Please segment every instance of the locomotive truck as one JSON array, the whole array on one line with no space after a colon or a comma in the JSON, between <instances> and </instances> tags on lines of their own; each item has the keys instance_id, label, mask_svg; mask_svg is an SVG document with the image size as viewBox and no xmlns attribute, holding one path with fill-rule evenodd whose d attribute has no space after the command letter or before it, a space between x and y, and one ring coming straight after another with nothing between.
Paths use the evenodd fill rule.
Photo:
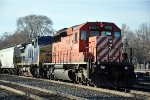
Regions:
<instances>
[{"instance_id":1,"label":"locomotive truck","mask_svg":"<svg viewBox=\"0 0 150 100\"><path fill-rule=\"evenodd\" d=\"M19 74L26 72L35 77L43 77L51 79L60 80L70 81L80 83L89 84L93 84L98 86L119 87L131 87L135 81L135 77L134 68L132 65L130 57L132 53L128 56L123 45L123 40L121 34L121 30L114 23L106 22L87 22L82 24L81 24L67 28L62 29L58 31L52 36L46 36L38 37L31 42L33 43L26 44L24 47L19 49L24 52L21 52L20 60L14 67ZM4 68L2 64L1 69Z\"/></svg>"}]
</instances>

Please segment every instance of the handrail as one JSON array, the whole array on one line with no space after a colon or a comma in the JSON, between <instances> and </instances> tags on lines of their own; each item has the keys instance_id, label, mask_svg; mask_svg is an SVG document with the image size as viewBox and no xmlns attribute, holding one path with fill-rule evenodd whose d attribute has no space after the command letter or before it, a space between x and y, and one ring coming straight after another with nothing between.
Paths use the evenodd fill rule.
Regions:
<instances>
[{"instance_id":1,"label":"handrail","mask_svg":"<svg viewBox=\"0 0 150 100\"><path fill-rule=\"evenodd\" d=\"M67 51L62 52L64 51L57 51L53 52L45 53L45 55L48 54L52 54L52 56L53 56L55 60L54 59L54 63L69 63L70 62L71 64L72 60L71 58L73 54L78 54L76 53L72 53L70 52L74 50L65 50ZM66 62L65 60L66 57ZM57 59L57 57L58 57L58 58Z\"/></svg>"}]
</instances>

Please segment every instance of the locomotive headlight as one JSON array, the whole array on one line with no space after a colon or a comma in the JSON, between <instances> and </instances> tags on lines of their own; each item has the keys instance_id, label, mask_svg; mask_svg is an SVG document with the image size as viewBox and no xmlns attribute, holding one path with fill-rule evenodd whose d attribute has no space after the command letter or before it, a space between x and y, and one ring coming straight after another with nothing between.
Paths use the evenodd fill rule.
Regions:
<instances>
[{"instance_id":1,"label":"locomotive headlight","mask_svg":"<svg viewBox=\"0 0 150 100\"><path fill-rule=\"evenodd\" d=\"M101 69L105 69L105 66L101 66Z\"/></svg>"},{"instance_id":2,"label":"locomotive headlight","mask_svg":"<svg viewBox=\"0 0 150 100\"><path fill-rule=\"evenodd\" d=\"M128 67L126 65L125 70L128 70Z\"/></svg>"},{"instance_id":3,"label":"locomotive headlight","mask_svg":"<svg viewBox=\"0 0 150 100\"><path fill-rule=\"evenodd\" d=\"M100 61L98 61L97 64L100 65Z\"/></svg>"}]
</instances>

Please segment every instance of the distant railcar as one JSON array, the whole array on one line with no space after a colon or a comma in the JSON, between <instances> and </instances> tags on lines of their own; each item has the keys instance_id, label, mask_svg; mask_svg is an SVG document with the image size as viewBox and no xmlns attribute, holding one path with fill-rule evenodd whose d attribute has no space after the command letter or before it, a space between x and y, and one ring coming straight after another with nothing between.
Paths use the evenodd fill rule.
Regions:
<instances>
[{"instance_id":1,"label":"distant railcar","mask_svg":"<svg viewBox=\"0 0 150 100\"><path fill-rule=\"evenodd\" d=\"M32 74L34 76L39 77L40 71L42 70L40 70L42 66L43 57L44 53L46 53L51 52L52 38L52 36L41 36L43 37L38 37L31 42L33 43L29 43L24 46L24 48L20 48L20 50L24 51L20 54L22 54L21 58L21 62L19 63L17 63L18 68L19 70L19 74L23 74L23 72L31 73L30 74L30 75Z\"/></svg>"},{"instance_id":2,"label":"distant railcar","mask_svg":"<svg viewBox=\"0 0 150 100\"><path fill-rule=\"evenodd\" d=\"M14 69L17 68L17 64L16 66L18 57L20 57L20 53L21 54L19 49L15 46L12 47L9 47L2 50L0 50L0 73L9 73L14 74Z\"/></svg>"}]
</instances>

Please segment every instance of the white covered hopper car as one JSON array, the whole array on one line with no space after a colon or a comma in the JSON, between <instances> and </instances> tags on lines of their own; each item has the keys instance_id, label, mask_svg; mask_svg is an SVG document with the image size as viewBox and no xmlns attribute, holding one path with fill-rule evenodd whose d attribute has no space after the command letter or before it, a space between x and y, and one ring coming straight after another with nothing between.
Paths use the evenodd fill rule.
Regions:
<instances>
[{"instance_id":1,"label":"white covered hopper car","mask_svg":"<svg viewBox=\"0 0 150 100\"><path fill-rule=\"evenodd\" d=\"M0 51L0 73L8 73L13 74L14 72L15 67L16 69L16 62L20 56L21 55L20 51L18 47L14 46L15 47L11 47L1 50Z\"/></svg>"}]
</instances>

